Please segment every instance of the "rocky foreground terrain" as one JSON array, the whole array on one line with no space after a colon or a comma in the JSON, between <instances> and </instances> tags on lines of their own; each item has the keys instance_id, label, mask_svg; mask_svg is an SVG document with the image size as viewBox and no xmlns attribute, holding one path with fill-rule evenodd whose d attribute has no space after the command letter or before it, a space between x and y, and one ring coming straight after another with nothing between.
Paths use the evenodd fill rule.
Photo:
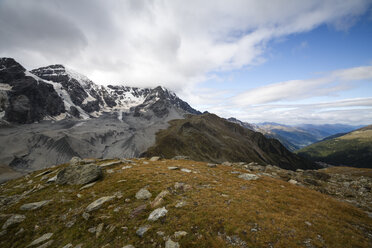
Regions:
<instances>
[{"instance_id":1,"label":"rocky foreground terrain","mask_svg":"<svg viewBox=\"0 0 372 248\"><path fill-rule=\"evenodd\" d=\"M155 156L150 159L123 159L99 160L74 158L68 163L28 174L24 177L9 181L0 186L0 247L164 247L168 248L189 247L372 247L372 207L371 202L372 170L342 167L336 167L318 170L304 170L290 171L272 165L262 166L256 163L230 163L214 164L203 162L196 162L181 156L165 160Z\"/></svg>"}]
</instances>

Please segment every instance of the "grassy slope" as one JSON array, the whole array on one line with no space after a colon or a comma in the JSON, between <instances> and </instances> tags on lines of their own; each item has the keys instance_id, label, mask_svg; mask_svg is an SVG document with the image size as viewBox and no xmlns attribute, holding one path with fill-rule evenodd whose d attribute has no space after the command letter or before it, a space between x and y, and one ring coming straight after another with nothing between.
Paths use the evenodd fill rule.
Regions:
<instances>
[{"instance_id":1,"label":"grassy slope","mask_svg":"<svg viewBox=\"0 0 372 248\"><path fill-rule=\"evenodd\" d=\"M309 168L314 168L315 165L290 152L278 141L274 139L269 139L260 133L244 128L237 124L229 122L215 115L209 114L203 114L205 115L191 116L185 119L169 121L170 127L157 133L155 145L149 148L144 155L149 157L159 155L165 158L171 158L177 155L186 155L195 160L204 161L213 161L217 162L232 161L236 162L243 161L252 161L264 164L274 164L286 169Z\"/></svg>"},{"instance_id":2,"label":"grassy slope","mask_svg":"<svg viewBox=\"0 0 372 248\"><path fill-rule=\"evenodd\" d=\"M155 233L163 230L167 236L182 230L189 233L179 240L181 247L230 247L218 233L226 233L226 235L237 235L251 247L267 247L271 244L275 247L304 247L304 241L310 238L316 247L371 247L362 229L372 232L372 220L362 211L346 203L341 202L318 192L268 177L262 177L256 181L245 181L230 172L244 170L220 165L216 168L208 168L204 162L166 160L143 164L141 160L137 160L137 164L130 169L122 170L120 165L112 167L115 172L110 174L105 172L104 179L96 183L93 187L81 191L78 186L57 186L52 184L5 210L1 214L26 214L26 220L18 225L8 228L8 233L0 238L0 247L23 247L44 233L53 232L53 247L61 247L70 242L74 244L84 243L83 247L113 247L121 247L127 244L132 244L136 247L164 247L164 240ZM144 186L148 186L153 195L151 200L160 192L165 189L171 190L175 182L183 182L193 186L190 191L173 193L167 196L163 205L169 212L164 220L155 222L143 238L136 237L135 231L140 226L148 223L147 218L151 210L150 208L133 219L128 217L131 211L146 201L135 199L134 194ZM38 172L33 172L29 178L23 178L11 181L1 187L1 195L18 194L37 185L45 183L34 177ZM111 195L118 191L122 192L123 198L107 203L100 209L94 212L88 221L81 217L86 206L100 197ZM22 211L18 208L23 204L53 198L53 202L39 210L29 211ZM102 235L97 238L86 230L103 222L105 226ZM167 169L168 166L178 166L189 169L198 173L186 173L179 170L173 171ZM183 199L188 204L182 208L174 208L176 202ZM75 225L66 229L65 224L73 218L77 220ZM26 230L20 237L14 234L22 227ZM111 224L117 228L111 233L105 228ZM123 225L129 228L127 232L122 232ZM25 185L25 188L14 188L18 185ZM124 202L125 197L132 200L128 203ZM61 219L63 214L67 215L66 221ZM309 221L313 225L307 226L304 221ZM258 228L257 232L250 231L254 227ZM119 212L112 211L120 206ZM2 225L6 218L2 218L0 224ZM318 234L325 240L323 244ZM79 192L83 197L76 197ZM33 183L27 183L31 178ZM40 226L35 231L35 225Z\"/></svg>"},{"instance_id":3,"label":"grassy slope","mask_svg":"<svg viewBox=\"0 0 372 248\"><path fill-rule=\"evenodd\" d=\"M332 164L339 165L343 165L359 167L372 167L372 125L364 128L360 129L339 137L332 139L313 144L298 151L298 154L316 161L321 161Z\"/></svg>"}]
</instances>

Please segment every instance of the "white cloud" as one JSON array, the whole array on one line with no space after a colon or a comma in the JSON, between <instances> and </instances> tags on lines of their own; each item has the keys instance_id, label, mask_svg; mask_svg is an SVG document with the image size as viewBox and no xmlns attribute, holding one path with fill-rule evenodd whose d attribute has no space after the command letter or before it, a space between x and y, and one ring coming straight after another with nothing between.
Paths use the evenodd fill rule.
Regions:
<instances>
[{"instance_id":1,"label":"white cloud","mask_svg":"<svg viewBox=\"0 0 372 248\"><path fill-rule=\"evenodd\" d=\"M372 79L372 66L361 66L363 67L358 67L335 71L329 73L323 77L304 80L294 80L276 83L256 88L242 93L234 97L233 102L241 106L256 104L260 104L281 101L288 101L301 100L307 98L311 98L315 96L323 96L337 93L353 87L353 81Z\"/></svg>"},{"instance_id":2,"label":"white cloud","mask_svg":"<svg viewBox=\"0 0 372 248\"><path fill-rule=\"evenodd\" d=\"M279 1L243 0L190 1L174 0L165 1L157 0L130 0L126 1L100 0L59 1L53 0L2 0L0 4L0 56L12 56L29 68L55 63L66 64L100 83L121 83L140 86L153 86L161 84L177 91L206 79L207 75L216 71L237 69L262 62L266 43L271 40L295 33L308 31L324 23L335 26L340 29L349 27L355 18L364 12L369 4L370 0L326 0L301 1L283 0Z\"/></svg>"}]
</instances>

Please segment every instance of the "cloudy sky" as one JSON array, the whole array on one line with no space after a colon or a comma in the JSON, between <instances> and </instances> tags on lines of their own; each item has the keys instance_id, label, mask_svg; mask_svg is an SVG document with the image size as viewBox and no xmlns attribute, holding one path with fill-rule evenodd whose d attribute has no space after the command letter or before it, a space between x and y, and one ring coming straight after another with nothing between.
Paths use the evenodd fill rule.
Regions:
<instances>
[{"instance_id":1,"label":"cloudy sky","mask_svg":"<svg viewBox=\"0 0 372 248\"><path fill-rule=\"evenodd\" d=\"M28 69L59 63L84 74L99 84L122 84L131 86L150 87L162 85L174 91L194 107L202 111L208 110L223 117L233 117L250 122L274 121L287 124L310 123L331 123L372 124L372 0L275 0L271 1L253 0L201 0L197 1L167 0L65 0L61 1L47 0L0 0L0 56L13 57Z\"/></svg>"}]
</instances>

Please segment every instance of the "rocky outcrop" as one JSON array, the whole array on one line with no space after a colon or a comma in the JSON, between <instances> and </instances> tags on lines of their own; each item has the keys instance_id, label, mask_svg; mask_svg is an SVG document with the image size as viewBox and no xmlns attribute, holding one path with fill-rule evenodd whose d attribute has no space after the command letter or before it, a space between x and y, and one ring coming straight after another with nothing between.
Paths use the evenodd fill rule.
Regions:
<instances>
[{"instance_id":1,"label":"rocky outcrop","mask_svg":"<svg viewBox=\"0 0 372 248\"><path fill-rule=\"evenodd\" d=\"M88 184L101 178L103 174L102 169L98 166L94 164L85 164L81 165L72 165L65 168L60 171L57 175L56 183L59 184L80 185Z\"/></svg>"},{"instance_id":2,"label":"rocky outcrop","mask_svg":"<svg viewBox=\"0 0 372 248\"><path fill-rule=\"evenodd\" d=\"M36 79L33 77L28 75L23 67L11 58L0 58L0 68L3 68L0 72L0 83L7 85L11 88L5 92L7 96L7 102L5 112L5 120L17 123L31 123L42 120L45 116L56 116L65 112L64 104L61 98L54 89L52 85Z\"/></svg>"}]
</instances>

